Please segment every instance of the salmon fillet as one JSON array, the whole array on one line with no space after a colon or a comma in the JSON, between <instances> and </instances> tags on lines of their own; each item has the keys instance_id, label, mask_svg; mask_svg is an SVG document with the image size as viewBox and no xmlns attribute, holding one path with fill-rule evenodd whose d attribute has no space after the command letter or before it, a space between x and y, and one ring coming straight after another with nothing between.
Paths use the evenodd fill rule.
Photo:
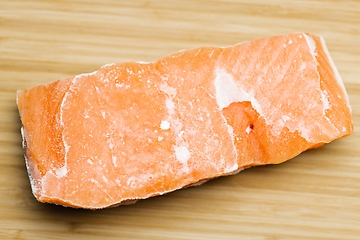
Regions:
<instances>
[{"instance_id":1,"label":"salmon fillet","mask_svg":"<svg viewBox=\"0 0 360 240\"><path fill-rule=\"evenodd\" d=\"M318 147L335 139L349 135L353 130L350 104L344 85L321 37L303 33L296 33L287 35L270 37L242 43L229 47L202 47L175 53L150 63L138 63L130 62L109 64L92 73L75 76L24 90L18 90L17 103L22 123L23 148L33 194L38 201L79 208L97 209L129 203L170 192L188 186L200 184L212 178L236 173L248 167L269 164L277 164L293 158L305 150Z\"/></svg>"}]
</instances>

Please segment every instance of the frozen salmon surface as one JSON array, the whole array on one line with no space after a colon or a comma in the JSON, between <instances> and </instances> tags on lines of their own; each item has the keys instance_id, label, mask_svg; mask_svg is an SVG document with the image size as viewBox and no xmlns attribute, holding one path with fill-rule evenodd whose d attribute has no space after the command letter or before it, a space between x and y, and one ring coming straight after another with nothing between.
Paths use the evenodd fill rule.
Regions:
<instances>
[{"instance_id":1,"label":"frozen salmon surface","mask_svg":"<svg viewBox=\"0 0 360 240\"><path fill-rule=\"evenodd\" d=\"M353 130L350 105L344 85L321 37L303 33L296 33L287 35L270 37L242 43L229 47L203 47L180 51L150 63L125 62L105 65L95 72L63 79L17 92L17 102L22 123L23 144L27 168L33 193L38 201L79 208L97 209L131 203L193 185L199 184L216 177L233 174L249 167L268 164L277 164L293 158L305 150L318 147L335 139L349 135Z\"/></svg>"}]
</instances>

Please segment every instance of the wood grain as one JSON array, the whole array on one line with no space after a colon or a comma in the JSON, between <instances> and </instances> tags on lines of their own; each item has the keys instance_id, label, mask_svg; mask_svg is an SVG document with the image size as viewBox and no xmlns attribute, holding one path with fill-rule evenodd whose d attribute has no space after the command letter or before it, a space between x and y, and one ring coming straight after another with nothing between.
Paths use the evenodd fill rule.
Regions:
<instances>
[{"instance_id":1,"label":"wood grain","mask_svg":"<svg viewBox=\"0 0 360 240\"><path fill-rule=\"evenodd\" d=\"M202 1L187 0L183 1L97 1L93 0L29 1L1 1L0 8L0 239L119 239L123 238L144 239L358 239L360 235L360 75L360 1L280 1L238 1L234 0ZM345 83L352 104L355 132L349 137L338 140L319 149L308 151L283 164L249 169L237 175L213 180L200 187L186 189L126 206L98 211L76 210L37 202L31 193L21 146L20 123L15 100L16 90L46 83L61 78L95 70L107 63L125 61L151 61L177 50L206 45L222 46L266 36L296 32L303 31L321 35L325 38L327 45Z\"/></svg>"}]
</instances>

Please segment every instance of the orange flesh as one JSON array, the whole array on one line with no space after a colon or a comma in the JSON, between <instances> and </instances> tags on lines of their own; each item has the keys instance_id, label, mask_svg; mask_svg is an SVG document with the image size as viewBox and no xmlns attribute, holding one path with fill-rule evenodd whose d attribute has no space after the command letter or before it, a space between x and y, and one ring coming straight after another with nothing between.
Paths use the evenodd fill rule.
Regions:
<instances>
[{"instance_id":1,"label":"orange flesh","mask_svg":"<svg viewBox=\"0 0 360 240\"><path fill-rule=\"evenodd\" d=\"M333 140L350 134L353 129L349 101L342 82L321 38L309 34L297 33L245 42L228 48L204 47L175 53L152 63L119 63L105 66L93 73L76 76L18 92L17 101L22 122L25 154L31 184L34 195L39 201L84 208L97 209L163 194L212 178L236 173L245 168L260 165L281 163L310 148L318 147Z\"/></svg>"}]
</instances>

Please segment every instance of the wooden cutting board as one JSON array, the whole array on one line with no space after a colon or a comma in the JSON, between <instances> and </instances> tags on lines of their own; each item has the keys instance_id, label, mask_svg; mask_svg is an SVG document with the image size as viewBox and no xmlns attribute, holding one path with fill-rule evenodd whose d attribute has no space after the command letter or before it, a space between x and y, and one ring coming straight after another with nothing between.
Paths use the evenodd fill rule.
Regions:
<instances>
[{"instance_id":1,"label":"wooden cutting board","mask_svg":"<svg viewBox=\"0 0 360 240\"><path fill-rule=\"evenodd\" d=\"M288 1L284 0L262 1L204 1L187 0L183 1L92 1L88 0L34 1L15 0L1 2L0 7L0 239L119 239L123 238L158 239L360 239L360 5L360 1ZM139 202L134 205L96 211L70 209L59 206L38 203L32 195L26 170L21 146L20 123L15 100L16 90L46 83L61 78L95 70L107 63L125 61L151 61L178 50L206 45L224 46L247 40L290 32L305 31L323 36L345 83L352 107L355 131L350 137L338 140L319 149L308 151L283 164L249 169L234 176L219 178L199 187L190 188Z\"/></svg>"}]
</instances>

